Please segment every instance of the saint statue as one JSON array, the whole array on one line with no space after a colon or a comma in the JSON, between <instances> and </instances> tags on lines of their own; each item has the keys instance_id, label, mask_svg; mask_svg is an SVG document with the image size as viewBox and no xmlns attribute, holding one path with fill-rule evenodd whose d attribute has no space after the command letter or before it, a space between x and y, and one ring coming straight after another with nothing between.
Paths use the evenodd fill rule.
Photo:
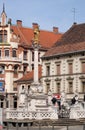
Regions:
<instances>
[{"instance_id":1,"label":"saint statue","mask_svg":"<svg viewBox=\"0 0 85 130\"><path fill-rule=\"evenodd\" d=\"M34 41L33 39L34 43L34 44L38 44L39 40L39 36L40 30L39 32L39 27L36 27L34 30Z\"/></svg>"}]
</instances>

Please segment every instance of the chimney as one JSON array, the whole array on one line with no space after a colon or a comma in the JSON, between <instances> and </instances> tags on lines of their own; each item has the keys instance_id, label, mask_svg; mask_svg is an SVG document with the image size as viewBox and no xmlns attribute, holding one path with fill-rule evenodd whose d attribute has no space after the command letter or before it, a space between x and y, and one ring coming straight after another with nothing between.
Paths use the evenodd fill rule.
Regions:
<instances>
[{"instance_id":1,"label":"chimney","mask_svg":"<svg viewBox=\"0 0 85 130\"><path fill-rule=\"evenodd\" d=\"M38 27L40 26L36 23L32 23L33 29L33 30Z\"/></svg>"},{"instance_id":2,"label":"chimney","mask_svg":"<svg viewBox=\"0 0 85 130\"><path fill-rule=\"evenodd\" d=\"M10 24L11 26L12 22L11 18L10 17L8 20L8 24Z\"/></svg>"},{"instance_id":3,"label":"chimney","mask_svg":"<svg viewBox=\"0 0 85 130\"><path fill-rule=\"evenodd\" d=\"M58 27L53 27L53 31L54 33L58 33Z\"/></svg>"},{"instance_id":4,"label":"chimney","mask_svg":"<svg viewBox=\"0 0 85 130\"><path fill-rule=\"evenodd\" d=\"M17 25L18 27L22 27L22 21L21 20L17 20Z\"/></svg>"},{"instance_id":5,"label":"chimney","mask_svg":"<svg viewBox=\"0 0 85 130\"><path fill-rule=\"evenodd\" d=\"M77 25L76 21L75 23L74 21L73 25Z\"/></svg>"}]
</instances>

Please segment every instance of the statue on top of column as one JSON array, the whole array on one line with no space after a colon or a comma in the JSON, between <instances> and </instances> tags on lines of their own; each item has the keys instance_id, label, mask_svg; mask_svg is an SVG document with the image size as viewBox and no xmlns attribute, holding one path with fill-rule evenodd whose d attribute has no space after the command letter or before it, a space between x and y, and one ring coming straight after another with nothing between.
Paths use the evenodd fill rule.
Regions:
<instances>
[{"instance_id":1,"label":"statue on top of column","mask_svg":"<svg viewBox=\"0 0 85 130\"><path fill-rule=\"evenodd\" d=\"M37 26L34 30L34 40L33 38L34 44L38 44L39 42L39 37L40 31L39 30L39 26Z\"/></svg>"}]
</instances>

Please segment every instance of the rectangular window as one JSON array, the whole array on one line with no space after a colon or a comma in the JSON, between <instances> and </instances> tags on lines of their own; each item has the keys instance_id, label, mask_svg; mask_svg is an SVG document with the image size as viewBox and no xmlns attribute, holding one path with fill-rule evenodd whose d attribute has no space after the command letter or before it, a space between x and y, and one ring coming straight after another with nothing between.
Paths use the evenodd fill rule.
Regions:
<instances>
[{"instance_id":1,"label":"rectangular window","mask_svg":"<svg viewBox=\"0 0 85 130\"><path fill-rule=\"evenodd\" d=\"M0 51L0 58L1 56L1 49Z\"/></svg>"},{"instance_id":2,"label":"rectangular window","mask_svg":"<svg viewBox=\"0 0 85 130\"><path fill-rule=\"evenodd\" d=\"M47 95L50 89L50 84L48 82L46 85L46 93Z\"/></svg>"},{"instance_id":3,"label":"rectangular window","mask_svg":"<svg viewBox=\"0 0 85 130\"><path fill-rule=\"evenodd\" d=\"M60 83L57 83L57 87L56 91L59 95L60 91Z\"/></svg>"},{"instance_id":4,"label":"rectangular window","mask_svg":"<svg viewBox=\"0 0 85 130\"><path fill-rule=\"evenodd\" d=\"M3 42L7 42L7 35L4 35L4 37Z\"/></svg>"},{"instance_id":5,"label":"rectangular window","mask_svg":"<svg viewBox=\"0 0 85 130\"><path fill-rule=\"evenodd\" d=\"M34 70L34 64L32 64L32 70Z\"/></svg>"},{"instance_id":6,"label":"rectangular window","mask_svg":"<svg viewBox=\"0 0 85 130\"><path fill-rule=\"evenodd\" d=\"M0 42L7 42L7 31L5 30L1 30L0 33Z\"/></svg>"},{"instance_id":7,"label":"rectangular window","mask_svg":"<svg viewBox=\"0 0 85 130\"><path fill-rule=\"evenodd\" d=\"M32 61L34 61L34 52L32 50Z\"/></svg>"},{"instance_id":8,"label":"rectangular window","mask_svg":"<svg viewBox=\"0 0 85 130\"><path fill-rule=\"evenodd\" d=\"M7 42L7 32L8 31L4 30L3 41L3 42Z\"/></svg>"},{"instance_id":9,"label":"rectangular window","mask_svg":"<svg viewBox=\"0 0 85 130\"><path fill-rule=\"evenodd\" d=\"M38 60L40 63L40 51L38 54Z\"/></svg>"},{"instance_id":10,"label":"rectangular window","mask_svg":"<svg viewBox=\"0 0 85 130\"><path fill-rule=\"evenodd\" d=\"M27 70L27 66L23 66L23 74L26 74Z\"/></svg>"},{"instance_id":11,"label":"rectangular window","mask_svg":"<svg viewBox=\"0 0 85 130\"><path fill-rule=\"evenodd\" d=\"M82 88L81 92L84 93L85 93L85 82L82 82Z\"/></svg>"},{"instance_id":12,"label":"rectangular window","mask_svg":"<svg viewBox=\"0 0 85 130\"><path fill-rule=\"evenodd\" d=\"M13 49L12 52L12 57L17 57L16 52L17 51Z\"/></svg>"},{"instance_id":13,"label":"rectangular window","mask_svg":"<svg viewBox=\"0 0 85 130\"><path fill-rule=\"evenodd\" d=\"M50 76L50 66L46 66L46 76Z\"/></svg>"},{"instance_id":14,"label":"rectangular window","mask_svg":"<svg viewBox=\"0 0 85 130\"><path fill-rule=\"evenodd\" d=\"M5 57L9 57L9 50L5 50Z\"/></svg>"},{"instance_id":15,"label":"rectangular window","mask_svg":"<svg viewBox=\"0 0 85 130\"><path fill-rule=\"evenodd\" d=\"M23 54L23 59L26 60L27 60L27 51L24 51Z\"/></svg>"},{"instance_id":16,"label":"rectangular window","mask_svg":"<svg viewBox=\"0 0 85 130\"><path fill-rule=\"evenodd\" d=\"M2 39L2 34L0 34L0 42L4 41Z\"/></svg>"},{"instance_id":17,"label":"rectangular window","mask_svg":"<svg viewBox=\"0 0 85 130\"><path fill-rule=\"evenodd\" d=\"M82 62L82 73L85 73L85 62Z\"/></svg>"},{"instance_id":18,"label":"rectangular window","mask_svg":"<svg viewBox=\"0 0 85 130\"><path fill-rule=\"evenodd\" d=\"M70 74L74 73L73 72L73 63L69 63L68 66L69 75Z\"/></svg>"},{"instance_id":19,"label":"rectangular window","mask_svg":"<svg viewBox=\"0 0 85 130\"><path fill-rule=\"evenodd\" d=\"M73 93L73 82L69 82L69 88L68 93Z\"/></svg>"},{"instance_id":20,"label":"rectangular window","mask_svg":"<svg viewBox=\"0 0 85 130\"><path fill-rule=\"evenodd\" d=\"M57 75L60 75L60 65L59 63L56 67Z\"/></svg>"}]
</instances>

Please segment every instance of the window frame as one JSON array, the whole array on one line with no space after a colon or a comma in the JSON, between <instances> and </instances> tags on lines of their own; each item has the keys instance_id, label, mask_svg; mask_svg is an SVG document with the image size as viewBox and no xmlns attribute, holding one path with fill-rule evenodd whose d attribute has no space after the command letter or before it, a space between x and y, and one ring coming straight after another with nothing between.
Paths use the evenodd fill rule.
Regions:
<instances>
[{"instance_id":1,"label":"window frame","mask_svg":"<svg viewBox=\"0 0 85 130\"><path fill-rule=\"evenodd\" d=\"M12 57L17 57L17 54L15 49L13 49L12 52Z\"/></svg>"},{"instance_id":2,"label":"window frame","mask_svg":"<svg viewBox=\"0 0 85 130\"><path fill-rule=\"evenodd\" d=\"M2 43L6 43L7 41L7 30L0 30L0 42Z\"/></svg>"},{"instance_id":3,"label":"window frame","mask_svg":"<svg viewBox=\"0 0 85 130\"><path fill-rule=\"evenodd\" d=\"M9 55L9 50L7 49L5 49L4 53L5 51L5 57L9 57L10 53Z\"/></svg>"}]
</instances>

